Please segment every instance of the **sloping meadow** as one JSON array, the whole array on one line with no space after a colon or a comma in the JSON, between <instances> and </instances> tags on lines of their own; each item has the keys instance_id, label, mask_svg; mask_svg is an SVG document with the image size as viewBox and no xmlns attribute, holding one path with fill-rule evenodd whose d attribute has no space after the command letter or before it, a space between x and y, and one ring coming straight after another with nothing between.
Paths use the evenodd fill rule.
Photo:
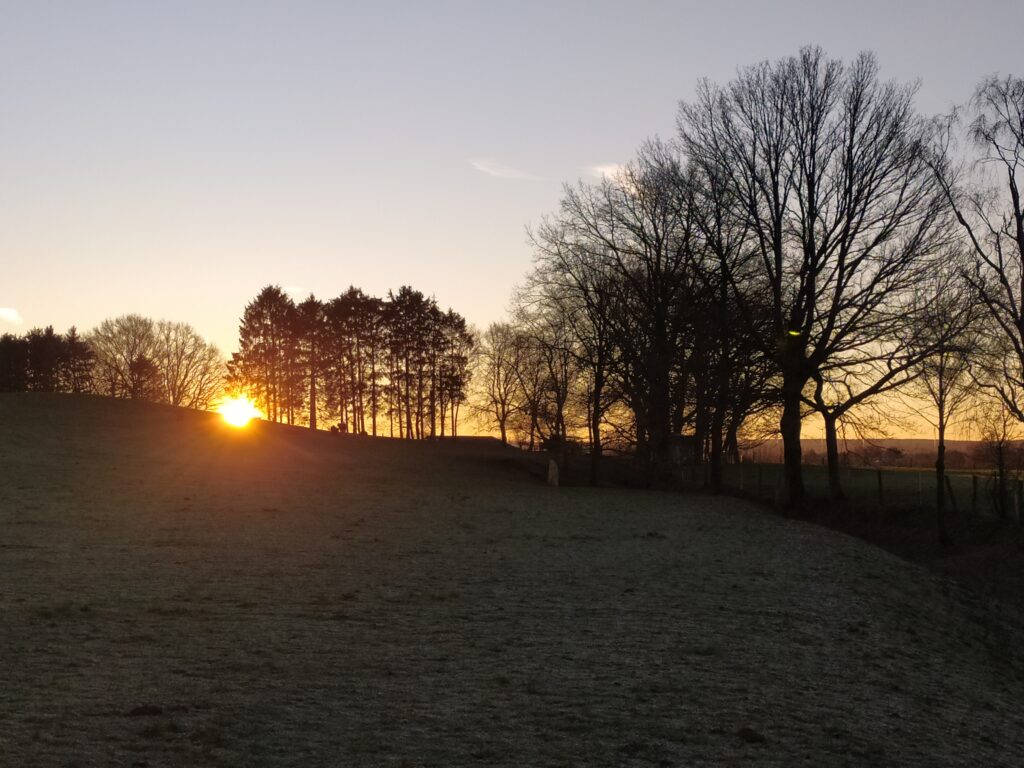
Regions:
<instances>
[{"instance_id":1,"label":"sloping meadow","mask_svg":"<svg viewBox=\"0 0 1024 768\"><path fill-rule=\"evenodd\" d=\"M736 500L637 491L551 488L516 467L509 451L491 441L401 443L262 425L233 432L210 415L98 398L0 396L0 765L384 765L388 766L557 765L712 765L744 761L759 765L1024 765L1020 623L926 571L846 536L773 516Z\"/></svg>"}]
</instances>

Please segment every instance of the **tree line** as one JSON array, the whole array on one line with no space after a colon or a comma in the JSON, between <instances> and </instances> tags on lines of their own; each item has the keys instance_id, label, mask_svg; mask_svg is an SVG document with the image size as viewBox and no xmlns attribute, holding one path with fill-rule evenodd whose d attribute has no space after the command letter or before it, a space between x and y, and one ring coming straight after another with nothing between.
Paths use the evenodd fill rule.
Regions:
<instances>
[{"instance_id":1,"label":"tree line","mask_svg":"<svg viewBox=\"0 0 1024 768\"><path fill-rule=\"evenodd\" d=\"M229 362L229 387L252 398L269 420L318 428L325 420L333 422L332 427L344 432L417 439L458 435L461 410L467 399L476 338L463 317L451 309L442 310L435 300L405 285L383 299L367 295L355 286L328 302L311 295L298 304L279 287L271 285L264 288L245 308L239 328L239 350Z\"/></svg>"},{"instance_id":2,"label":"tree line","mask_svg":"<svg viewBox=\"0 0 1024 768\"><path fill-rule=\"evenodd\" d=\"M938 491L940 498L944 432L958 416L979 410L986 396L1019 421L1024 421L1024 210L1020 192L1024 145L1024 79L986 78L966 106L941 119L922 116L913 105L917 86L884 80L871 53L843 63L817 48L804 48L798 55L747 67L725 85L702 80L694 99L680 104L675 137L645 142L631 163L597 182L566 185L559 207L532 230L535 264L515 296L513 318L482 333L479 411L504 440L511 429L523 443L586 435L595 480L605 444L636 451L652 481L669 474L682 452L707 465L708 484L720 489L722 462L736 459L742 437L773 432L783 436L785 491L791 505L804 499L800 430L808 415L822 420L832 496L840 498L839 435L849 429L864 430L889 416L871 412L896 395L913 397L939 434Z\"/></svg>"},{"instance_id":3,"label":"tree line","mask_svg":"<svg viewBox=\"0 0 1024 768\"><path fill-rule=\"evenodd\" d=\"M89 393L166 403L177 406L206 409L221 395L225 371L223 359L217 348L207 342L188 324L148 318L131 314L105 320L83 337L74 326L64 334L57 334L51 326L33 329L22 336L7 333L0 337L0 391L25 391Z\"/></svg>"}]
</instances>

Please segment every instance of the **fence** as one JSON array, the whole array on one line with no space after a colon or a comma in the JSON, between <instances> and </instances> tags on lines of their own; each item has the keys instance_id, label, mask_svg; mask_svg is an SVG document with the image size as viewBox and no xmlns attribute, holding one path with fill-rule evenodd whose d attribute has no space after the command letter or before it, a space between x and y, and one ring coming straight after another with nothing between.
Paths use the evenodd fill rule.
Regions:
<instances>
[{"instance_id":1,"label":"fence","mask_svg":"<svg viewBox=\"0 0 1024 768\"><path fill-rule=\"evenodd\" d=\"M852 504L870 507L934 510L936 505L935 472L923 469L886 469L843 467L840 471L840 479L845 498ZM991 474L953 471L946 473L946 509L951 511L969 512L983 516L999 517L1000 502L997 478ZM726 489L739 492L767 502L779 502L783 492L783 465L742 463L723 465L723 484ZM807 496L812 499L828 500L829 496L827 468L819 465L804 465L803 479ZM1008 476L1002 505L1007 517L1020 520L1024 497L1024 480ZM683 479L686 484L700 485L708 468L700 466L683 467Z\"/></svg>"}]
</instances>

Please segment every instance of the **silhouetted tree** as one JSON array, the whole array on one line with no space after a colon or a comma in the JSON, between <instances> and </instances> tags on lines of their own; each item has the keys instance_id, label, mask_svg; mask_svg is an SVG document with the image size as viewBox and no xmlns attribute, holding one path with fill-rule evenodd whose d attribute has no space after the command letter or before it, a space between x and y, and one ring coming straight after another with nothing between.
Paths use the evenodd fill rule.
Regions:
<instances>
[{"instance_id":1,"label":"silhouetted tree","mask_svg":"<svg viewBox=\"0 0 1024 768\"><path fill-rule=\"evenodd\" d=\"M506 323L492 323L482 335L481 339L478 380L480 384L481 395L478 410L486 425L497 427L502 443L508 443L509 422L517 406L518 370L518 357L521 352L520 340L512 326Z\"/></svg>"},{"instance_id":2,"label":"silhouetted tree","mask_svg":"<svg viewBox=\"0 0 1024 768\"><path fill-rule=\"evenodd\" d=\"M157 348L156 327L152 320L136 314L131 314L103 321L89 333L86 339L95 357L95 378L99 392L115 397L132 398L147 396L155 399L156 387L154 379L157 375L154 360Z\"/></svg>"},{"instance_id":3,"label":"silhouetted tree","mask_svg":"<svg viewBox=\"0 0 1024 768\"><path fill-rule=\"evenodd\" d=\"M950 544L945 524L945 505L946 435L949 427L964 415L963 411L976 398L978 390L973 369L978 361L979 347L979 305L976 293L966 279L955 258L951 258L948 264L937 270L929 281L918 289L924 311L918 315L921 326L918 343L926 353L918 364L918 376L915 382L915 394L928 402L930 407L923 415L936 430L937 441L935 465L936 522L940 544Z\"/></svg>"},{"instance_id":4,"label":"silhouetted tree","mask_svg":"<svg viewBox=\"0 0 1024 768\"><path fill-rule=\"evenodd\" d=\"M99 393L117 397L151 400L189 408L208 408L223 386L224 363L216 347L205 342L189 324L154 320L137 315L127 315L105 320L85 337L86 350L73 328L64 341L63 376L72 392L91 384Z\"/></svg>"},{"instance_id":5,"label":"silhouetted tree","mask_svg":"<svg viewBox=\"0 0 1024 768\"><path fill-rule=\"evenodd\" d=\"M0 336L0 391L11 392L20 392L27 391L29 384L28 343L26 338L7 333Z\"/></svg>"},{"instance_id":6,"label":"silhouetted tree","mask_svg":"<svg viewBox=\"0 0 1024 768\"><path fill-rule=\"evenodd\" d=\"M960 115L955 113L940 126L932 163L946 199L959 224L968 248L974 257L974 268L968 273L990 320L990 327L997 338L984 362L989 368L984 382L996 392L1008 410L1019 420L1024 421L1024 253L1024 78L991 76L980 84L965 111L968 145L975 155L968 162L956 163L950 150L956 136Z\"/></svg>"},{"instance_id":7,"label":"silhouetted tree","mask_svg":"<svg viewBox=\"0 0 1024 768\"><path fill-rule=\"evenodd\" d=\"M460 411L468 396L469 385L472 375L472 359L476 351L476 337L468 327L465 318L449 309L440 320L440 351L437 364L437 405L439 409L440 437L445 436L447 422L452 437L456 437L458 433Z\"/></svg>"},{"instance_id":8,"label":"silhouetted tree","mask_svg":"<svg viewBox=\"0 0 1024 768\"><path fill-rule=\"evenodd\" d=\"M590 448L590 483L595 486L599 480L603 449L602 430L606 410L610 404L610 381L616 358L616 314L619 303L616 279L605 258L597 257L591 252L589 238L574 238L570 231L571 223L550 219L544 222L533 238L536 254L536 262L527 289L533 300L545 307L545 311L560 316L566 336L566 347L574 357L585 382L586 421Z\"/></svg>"},{"instance_id":9,"label":"silhouetted tree","mask_svg":"<svg viewBox=\"0 0 1024 768\"><path fill-rule=\"evenodd\" d=\"M154 359L142 354L140 354L131 359L128 368L129 372L128 387L125 396L131 399L138 399L156 402L161 399L161 371Z\"/></svg>"},{"instance_id":10,"label":"silhouetted tree","mask_svg":"<svg viewBox=\"0 0 1024 768\"><path fill-rule=\"evenodd\" d=\"M62 336L55 333L52 326L48 326L44 329L36 328L29 331L26 337L28 357L27 361L28 387L31 391L52 392L59 390L61 365L65 352L65 344Z\"/></svg>"},{"instance_id":11,"label":"silhouetted tree","mask_svg":"<svg viewBox=\"0 0 1024 768\"><path fill-rule=\"evenodd\" d=\"M72 326L65 335L56 334L51 325L44 329L34 328L22 337L6 333L0 339L0 391L83 392L92 391L93 352Z\"/></svg>"},{"instance_id":12,"label":"silhouetted tree","mask_svg":"<svg viewBox=\"0 0 1024 768\"><path fill-rule=\"evenodd\" d=\"M633 414L637 449L652 477L665 474L670 461L671 435L682 430L695 337L687 331L691 320L695 234L692 208L679 192L686 185L680 159L663 144L647 143L635 161L613 177L606 176L598 185L580 185L565 190L554 236L565 241L564 251L585 254L593 273L604 276L615 297L608 302L615 340L618 386Z\"/></svg>"},{"instance_id":13,"label":"silhouetted tree","mask_svg":"<svg viewBox=\"0 0 1024 768\"><path fill-rule=\"evenodd\" d=\"M999 517L1004 519L1009 516L1010 506L1010 474L1021 470L1021 455L1019 450L1015 450L1021 436L1021 426L1020 421L1001 399L981 399L973 409L972 419L977 429L980 441L979 456L983 463L995 470L992 492L992 504Z\"/></svg>"},{"instance_id":14,"label":"silhouetted tree","mask_svg":"<svg viewBox=\"0 0 1024 768\"><path fill-rule=\"evenodd\" d=\"M296 307L295 318L295 338L298 347L295 357L302 370L304 378L308 383L308 397L307 404L308 424L310 429L317 430L318 383L325 364L325 350L327 332L324 305L311 294L308 298Z\"/></svg>"},{"instance_id":15,"label":"silhouetted tree","mask_svg":"<svg viewBox=\"0 0 1024 768\"><path fill-rule=\"evenodd\" d=\"M240 348L229 365L233 387L252 393L271 419L293 423L304 412L312 429L320 425L321 404L338 419L340 432L378 434L381 409L386 408L393 436L397 423L399 437L426 438L450 428L457 432L459 408L465 400L473 338L461 316L450 310L442 312L434 300L405 285L384 302L353 287L325 304L311 297L296 307L280 289L270 285L246 307L240 329Z\"/></svg>"},{"instance_id":16,"label":"silhouetted tree","mask_svg":"<svg viewBox=\"0 0 1024 768\"><path fill-rule=\"evenodd\" d=\"M95 360L95 356L90 346L78 333L76 327L72 326L64 336L64 352L62 360L60 376L62 389L67 392L78 393L91 392L93 388L93 368Z\"/></svg>"},{"instance_id":17,"label":"silhouetted tree","mask_svg":"<svg viewBox=\"0 0 1024 768\"><path fill-rule=\"evenodd\" d=\"M239 331L239 352L234 355L230 367L231 385L249 394L270 421L294 423L296 396L301 394L297 379L297 350L294 343L295 303L277 286L267 286L245 307Z\"/></svg>"},{"instance_id":18,"label":"silhouetted tree","mask_svg":"<svg viewBox=\"0 0 1024 768\"><path fill-rule=\"evenodd\" d=\"M171 405L199 409L208 409L223 388L225 376L225 365L217 347L207 342L188 324L160 320L155 327L156 342L152 360L158 372L161 399Z\"/></svg>"},{"instance_id":19,"label":"silhouetted tree","mask_svg":"<svg viewBox=\"0 0 1024 768\"><path fill-rule=\"evenodd\" d=\"M874 57L863 53L850 66L827 58L819 48L805 48L798 56L747 68L725 87L702 83L695 102L681 106L679 126L685 152L727 184L734 202L731 213L749 230L771 304L770 323L756 330L780 375L786 494L791 504L803 499L800 438L806 386L842 361L848 371L875 358L894 316L890 308L916 284L944 235L941 197L926 158L926 124L913 109L914 87L880 81Z\"/></svg>"}]
</instances>

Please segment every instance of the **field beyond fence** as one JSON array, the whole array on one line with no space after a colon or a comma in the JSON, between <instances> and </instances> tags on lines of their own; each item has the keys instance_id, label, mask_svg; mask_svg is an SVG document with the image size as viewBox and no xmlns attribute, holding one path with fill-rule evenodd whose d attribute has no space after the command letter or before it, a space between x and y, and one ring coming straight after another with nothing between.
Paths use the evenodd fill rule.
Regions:
<instances>
[{"instance_id":1,"label":"field beyond fence","mask_svg":"<svg viewBox=\"0 0 1024 768\"><path fill-rule=\"evenodd\" d=\"M860 467L842 467L840 477L846 503L854 507L862 506L866 509L932 510L936 509L935 470L917 469ZM997 477L993 473L954 471L946 471L946 511L970 513L985 517L1001 517ZM783 465L776 463L741 463L723 465L723 484L728 491L737 492L768 503L779 502L783 493ZM827 467L817 465L803 465L803 477L807 495L813 500L829 500ZM1005 484L1005 499L1002 503L1005 516L1020 521L1023 491L1022 480L1008 475ZM703 466L689 466L682 469L683 484L692 487L703 485L707 468Z\"/></svg>"}]
</instances>

